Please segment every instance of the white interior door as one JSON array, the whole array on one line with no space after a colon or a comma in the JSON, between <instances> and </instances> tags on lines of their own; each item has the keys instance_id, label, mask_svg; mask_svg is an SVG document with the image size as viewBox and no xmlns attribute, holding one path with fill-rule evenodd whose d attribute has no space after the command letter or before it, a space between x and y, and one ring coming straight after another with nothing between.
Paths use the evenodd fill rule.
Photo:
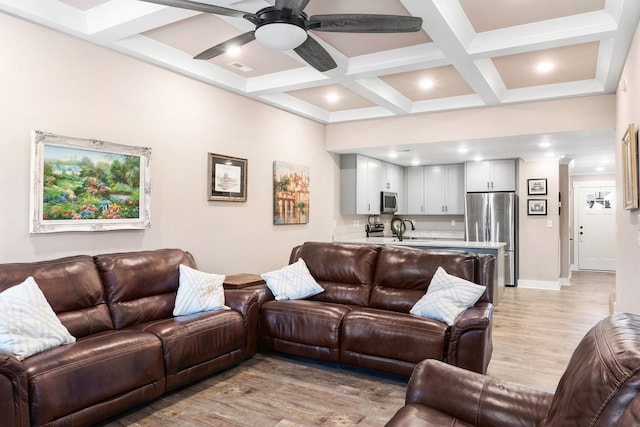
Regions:
<instances>
[{"instance_id":1,"label":"white interior door","mask_svg":"<svg viewBox=\"0 0 640 427\"><path fill-rule=\"evenodd\" d=\"M584 270L615 270L615 252L616 248L615 235L615 187L586 187L577 189L577 200L578 222L576 226L576 236L578 243L578 268Z\"/></svg>"}]
</instances>

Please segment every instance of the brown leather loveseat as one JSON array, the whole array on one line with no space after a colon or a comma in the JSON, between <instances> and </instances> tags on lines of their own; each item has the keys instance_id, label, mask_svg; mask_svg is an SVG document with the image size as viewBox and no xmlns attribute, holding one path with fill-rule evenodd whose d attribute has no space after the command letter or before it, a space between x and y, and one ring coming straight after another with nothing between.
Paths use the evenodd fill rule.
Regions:
<instances>
[{"instance_id":1,"label":"brown leather loveseat","mask_svg":"<svg viewBox=\"0 0 640 427\"><path fill-rule=\"evenodd\" d=\"M290 265L302 257L315 281L324 288L324 292L306 299L279 301L268 290L261 305L259 344L261 349L382 371L402 376L409 377L417 363L425 359L435 359L476 372L485 373L492 354L491 326L493 306L488 300L486 292L474 306L462 312L451 326L441 321L409 314L411 307L424 295L437 268L441 266L450 274L488 287L494 277L495 257L488 255L479 256L468 252L422 250L402 247L313 242L308 242L293 249L290 258Z\"/></svg>"},{"instance_id":2,"label":"brown leather loveseat","mask_svg":"<svg viewBox=\"0 0 640 427\"><path fill-rule=\"evenodd\" d=\"M172 313L179 281L179 264L196 267L192 254L176 249L71 257L48 261L0 265L0 292L20 283L29 276L33 277L61 322L75 338L76 342L48 350L20 360L8 353L0 352L0 412L3 426L55 425L89 425L156 398L166 392L238 363L254 355L257 347L258 299L255 292L240 290L225 291L225 303L231 310L210 311L174 317Z\"/></svg>"}]
</instances>

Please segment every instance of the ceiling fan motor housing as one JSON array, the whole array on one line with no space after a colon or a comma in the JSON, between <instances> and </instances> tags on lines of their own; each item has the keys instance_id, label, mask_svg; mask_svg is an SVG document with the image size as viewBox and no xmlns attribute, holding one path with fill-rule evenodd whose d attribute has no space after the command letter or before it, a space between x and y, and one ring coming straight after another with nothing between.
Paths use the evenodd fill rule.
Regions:
<instances>
[{"instance_id":1,"label":"ceiling fan motor housing","mask_svg":"<svg viewBox=\"0 0 640 427\"><path fill-rule=\"evenodd\" d=\"M255 36L258 41L265 46L277 50L287 50L296 48L306 40L307 36L307 31L305 25L308 16L303 11L293 15L292 10L286 9L281 10L274 7L269 7L260 10L256 14L259 20L256 24Z\"/></svg>"}]
</instances>

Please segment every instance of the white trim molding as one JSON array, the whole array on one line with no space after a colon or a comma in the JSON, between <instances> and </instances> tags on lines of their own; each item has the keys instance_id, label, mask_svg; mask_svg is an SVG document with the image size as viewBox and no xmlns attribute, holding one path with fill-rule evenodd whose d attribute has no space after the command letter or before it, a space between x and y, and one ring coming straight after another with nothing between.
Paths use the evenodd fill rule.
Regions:
<instances>
[{"instance_id":1,"label":"white trim molding","mask_svg":"<svg viewBox=\"0 0 640 427\"><path fill-rule=\"evenodd\" d=\"M531 280L519 279L517 282L517 286L520 288L534 289L555 290L561 290L561 283L558 281L551 281Z\"/></svg>"}]
</instances>

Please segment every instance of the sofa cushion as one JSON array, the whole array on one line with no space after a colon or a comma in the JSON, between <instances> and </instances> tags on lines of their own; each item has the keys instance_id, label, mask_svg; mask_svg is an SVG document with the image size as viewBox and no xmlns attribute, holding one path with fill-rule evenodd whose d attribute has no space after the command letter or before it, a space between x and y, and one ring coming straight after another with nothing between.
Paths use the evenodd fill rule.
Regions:
<instances>
[{"instance_id":1,"label":"sofa cushion","mask_svg":"<svg viewBox=\"0 0 640 427\"><path fill-rule=\"evenodd\" d=\"M164 369L161 343L154 335L133 331L107 331L78 339L75 343L52 349L25 359L23 364L29 380L29 389L32 425L43 425L77 412L81 412L94 405L108 406L110 402L117 401L131 392L143 388L145 400L150 400L162 394L164 390ZM142 402L131 396L124 410Z\"/></svg>"},{"instance_id":2,"label":"sofa cushion","mask_svg":"<svg viewBox=\"0 0 640 427\"><path fill-rule=\"evenodd\" d=\"M204 312L164 319L132 326L137 330L156 335L162 343L167 380L167 390L172 389L179 386L243 360L246 354L247 338L247 331L241 314L234 310ZM207 370L207 363L221 356L226 356L235 352L238 354L227 359L227 364L223 366L215 365ZM197 375L181 375L182 371L189 370L202 365L205 372L201 372Z\"/></svg>"},{"instance_id":3,"label":"sofa cushion","mask_svg":"<svg viewBox=\"0 0 640 427\"><path fill-rule=\"evenodd\" d=\"M20 360L40 352L66 344L73 343L75 339L62 324L47 301L34 279L30 276L24 282L0 292L0 350L11 353Z\"/></svg>"},{"instance_id":4,"label":"sofa cushion","mask_svg":"<svg viewBox=\"0 0 640 427\"><path fill-rule=\"evenodd\" d=\"M0 291L24 281L27 277L32 276L62 323L68 330L72 336L78 338L114 328L108 308L105 301L103 288L95 265L92 257L83 255L38 262L26 263L0 264Z\"/></svg>"},{"instance_id":5,"label":"sofa cushion","mask_svg":"<svg viewBox=\"0 0 640 427\"><path fill-rule=\"evenodd\" d=\"M370 307L400 312L407 313L425 293L434 274L439 266L443 267L451 274L470 281L475 281L477 258L475 254L459 251L424 250L412 248L385 246L380 251L377 264L373 289L371 296Z\"/></svg>"},{"instance_id":6,"label":"sofa cushion","mask_svg":"<svg viewBox=\"0 0 640 427\"><path fill-rule=\"evenodd\" d=\"M104 285L107 302L111 311L114 325L117 329L144 322L172 317L176 295L179 284L179 265L183 264L196 269L196 264L191 254L178 249L160 249L162 250L107 254L95 256L95 262Z\"/></svg>"},{"instance_id":7,"label":"sofa cushion","mask_svg":"<svg viewBox=\"0 0 640 427\"><path fill-rule=\"evenodd\" d=\"M386 360L396 360L408 362L404 371L396 374L409 376L415 364L424 359L433 359L444 360L449 328L444 323L427 318L412 316L402 313L366 308L357 308L347 314L343 320L341 344L341 361L354 365L371 367L371 363L362 364L360 360L364 358L370 363L374 359L379 360L381 364ZM392 367L386 366L384 370L390 371Z\"/></svg>"},{"instance_id":8,"label":"sofa cushion","mask_svg":"<svg viewBox=\"0 0 640 427\"><path fill-rule=\"evenodd\" d=\"M302 257L297 260L297 261L278 270L262 274L262 277L273 294L276 300L287 300L304 299L325 291L316 281L310 273Z\"/></svg>"},{"instance_id":9,"label":"sofa cushion","mask_svg":"<svg viewBox=\"0 0 640 427\"><path fill-rule=\"evenodd\" d=\"M351 305L368 306L376 263L380 247L372 245L364 245L318 242L306 242L302 246L293 249L290 261L294 262L299 258L303 258L311 274L325 291L312 297L312 300Z\"/></svg>"},{"instance_id":10,"label":"sofa cushion","mask_svg":"<svg viewBox=\"0 0 640 427\"><path fill-rule=\"evenodd\" d=\"M223 284L226 276L202 272L187 266L180 264L179 269L179 286L177 291L175 304L172 314L175 316L186 315L204 311L208 311L224 309L229 309L225 304L225 298Z\"/></svg>"},{"instance_id":11,"label":"sofa cushion","mask_svg":"<svg viewBox=\"0 0 640 427\"><path fill-rule=\"evenodd\" d=\"M339 357L341 324L344 317L352 308L344 305L304 300L278 301L273 300L265 303L261 306L260 332L262 343L270 350L281 351L305 357L317 357L324 360L338 361Z\"/></svg>"},{"instance_id":12,"label":"sofa cushion","mask_svg":"<svg viewBox=\"0 0 640 427\"><path fill-rule=\"evenodd\" d=\"M461 312L474 305L485 291L485 286L481 286L455 276L448 274L442 267L438 267L436 272L432 279L426 294L414 305L410 311L413 315L429 317L446 323L451 326Z\"/></svg>"}]
</instances>

